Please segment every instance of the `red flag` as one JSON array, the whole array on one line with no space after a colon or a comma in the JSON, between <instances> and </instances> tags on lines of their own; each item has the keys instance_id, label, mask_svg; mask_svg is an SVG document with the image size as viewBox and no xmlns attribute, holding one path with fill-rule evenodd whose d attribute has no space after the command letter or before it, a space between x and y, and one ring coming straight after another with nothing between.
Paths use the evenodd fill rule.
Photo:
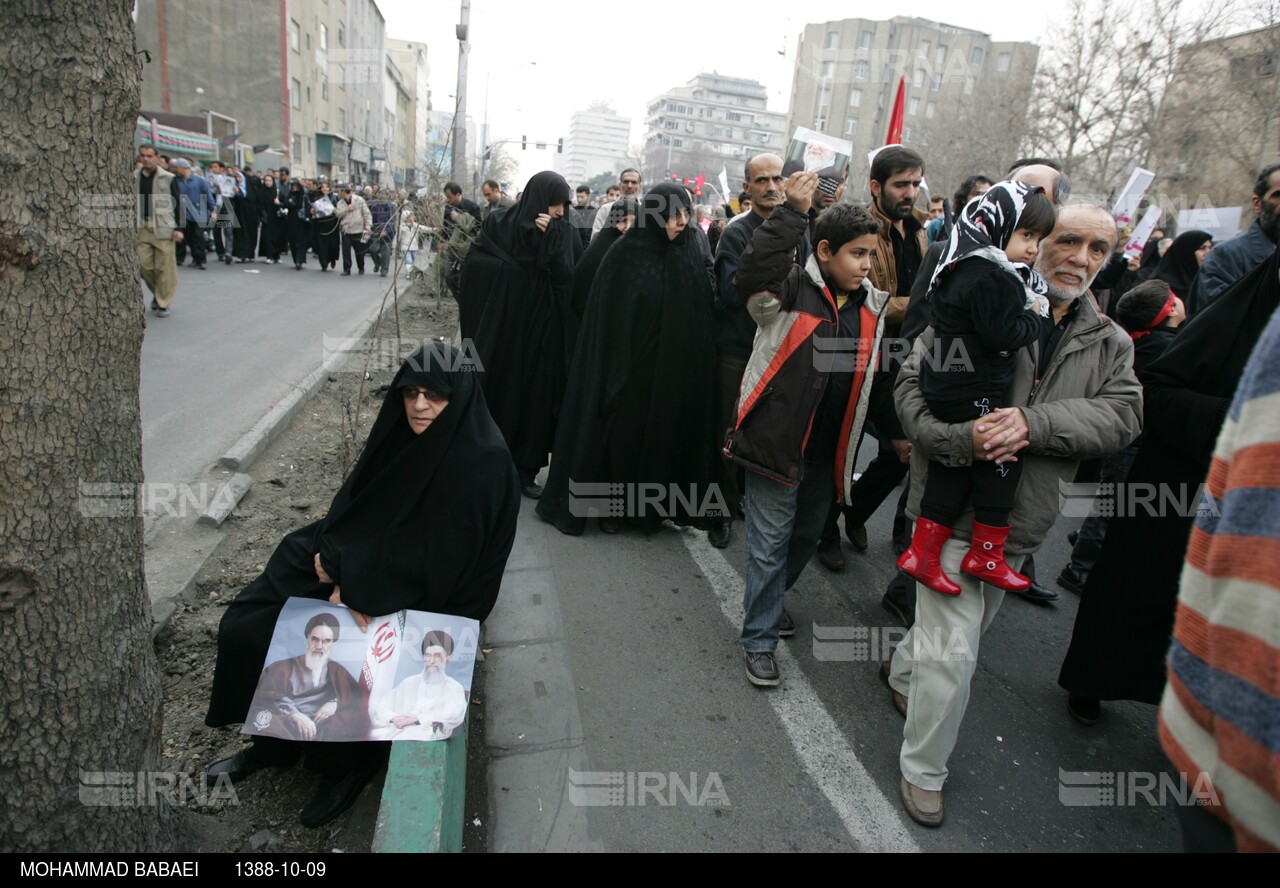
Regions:
<instances>
[{"instance_id":1,"label":"red flag","mask_svg":"<svg viewBox=\"0 0 1280 888\"><path fill-rule=\"evenodd\" d=\"M885 144L901 144L904 125L905 107L905 77L901 77L894 103Z\"/></svg>"}]
</instances>

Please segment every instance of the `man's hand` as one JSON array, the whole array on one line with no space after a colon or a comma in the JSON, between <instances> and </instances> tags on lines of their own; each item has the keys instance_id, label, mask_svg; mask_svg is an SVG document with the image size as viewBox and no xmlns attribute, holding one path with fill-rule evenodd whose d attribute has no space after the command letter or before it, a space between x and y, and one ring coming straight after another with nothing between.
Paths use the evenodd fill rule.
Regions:
<instances>
[{"instance_id":1,"label":"man's hand","mask_svg":"<svg viewBox=\"0 0 1280 888\"><path fill-rule=\"evenodd\" d=\"M318 723L331 717L335 714L338 705L336 700L327 703L319 709L314 717L314 721Z\"/></svg>"},{"instance_id":2,"label":"man's hand","mask_svg":"<svg viewBox=\"0 0 1280 888\"><path fill-rule=\"evenodd\" d=\"M362 633L366 632L367 628L371 621L371 617L348 607L349 611ZM340 587L335 586L334 590L329 599L330 604L343 605L340 592Z\"/></svg>"},{"instance_id":3,"label":"man's hand","mask_svg":"<svg viewBox=\"0 0 1280 888\"><path fill-rule=\"evenodd\" d=\"M894 439L890 442L900 462L904 464L910 464L912 448L911 441L904 439Z\"/></svg>"},{"instance_id":4,"label":"man's hand","mask_svg":"<svg viewBox=\"0 0 1280 888\"><path fill-rule=\"evenodd\" d=\"M179 230L175 229L173 232L172 238L175 243L181 243L183 240L183 232Z\"/></svg>"},{"instance_id":5,"label":"man's hand","mask_svg":"<svg viewBox=\"0 0 1280 888\"><path fill-rule=\"evenodd\" d=\"M535 219L535 224L541 232L545 232L550 224L551 216L546 213L540 213Z\"/></svg>"},{"instance_id":6,"label":"man's hand","mask_svg":"<svg viewBox=\"0 0 1280 888\"><path fill-rule=\"evenodd\" d=\"M1029 429L1025 416L1018 407L998 408L975 422L973 429L973 449L975 460L994 461L1001 463L1017 460L1014 454L1030 444L1027 438Z\"/></svg>"},{"instance_id":7,"label":"man's hand","mask_svg":"<svg viewBox=\"0 0 1280 888\"><path fill-rule=\"evenodd\" d=\"M416 717L407 715L398 715L392 719L391 723L397 728L402 729L418 723L418 719Z\"/></svg>"},{"instance_id":8,"label":"man's hand","mask_svg":"<svg viewBox=\"0 0 1280 888\"><path fill-rule=\"evenodd\" d=\"M306 741L310 741L314 739L316 734L316 725L314 721L302 713L298 712L290 716L300 735L302 740Z\"/></svg>"},{"instance_id":9,"label":"man's hand","mask_svg":"<svg viewBox=\"0 0 1280 888\"><path fill-rule=\"evenodd\" d=\"M815 173L806 173L801 171L792 174L784 184L785 199L787 206L797 212L807 215L812 205L813 197L817 187L819 176Z\"/></svg>"}]
</instances>

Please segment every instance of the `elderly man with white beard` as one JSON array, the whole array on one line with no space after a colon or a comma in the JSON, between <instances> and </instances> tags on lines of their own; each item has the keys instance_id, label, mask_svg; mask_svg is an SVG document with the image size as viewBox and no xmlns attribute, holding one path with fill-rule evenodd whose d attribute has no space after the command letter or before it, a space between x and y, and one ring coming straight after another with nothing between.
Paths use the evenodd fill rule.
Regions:
<instances>
[{"instance_id":1,"label":"elderly man with white beard","mask_svg":"<svg viewBox=\"0 0 1280 888\"><path fill-rule=\"evenodd\" d=\"M1016 454L1024 469L1010 521L1012 528L1005 555L1014 570L1041 545L1058 514L1059 484L1072 482L1079 461L1107 456L1127 446L1141 432L1142 390L1132 370L1133 343L1120 327L1100 316L1085 293L1117 242L1116 226L1105 207L1075 201L1062 209L1055 230L1041 243L1036 268L1049 284L1050 317L1043 319L1040 339L1019 352L1005 407L967 424L946 424L932 417L918 388L919 371L935 342L932 327L921 333L894 386L897 411L913 447L908 515L916 520L931 460L957 466ZM940 826L944 817L942 790L969 698L981 638L999 610L1005 592L960 572L960 563L970 544L971 508L955 522L941 554L941 567L963 587L960 595L950 598L918 585L914 627L882 669L896 707L907 717L900 759L902 800L910 817L924 826Z\"/></svg>"},{"instance_id":2,"label":"elderly man with white beard","mask_svg":"<svg viewBox=\"0 0 1280 888\"><path fill-rule=\"evenodd\" d=\"M423 672L405 679L390 693L374 704L372 738L382 740L446 740L465 718L467 705L466 692L461 684L446 674L445 668L453 652L454 644L451 636L442 631L434 630L425 635L422 647L423 659Z\"/></svg>"}]
</instances>

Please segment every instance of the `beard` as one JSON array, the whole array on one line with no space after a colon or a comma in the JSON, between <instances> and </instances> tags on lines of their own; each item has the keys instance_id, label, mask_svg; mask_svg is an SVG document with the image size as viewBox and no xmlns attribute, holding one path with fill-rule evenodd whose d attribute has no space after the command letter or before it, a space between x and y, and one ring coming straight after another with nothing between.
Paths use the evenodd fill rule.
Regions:
<instances>
[{"instance_id":1,"label":"beard","mask_svg":"<svg viewBox=\"0 0 1280 888\"><path fill-rule=\"evenodd\" d=\"M1258 218L1259 224L1264 233L1273 241L1280 239L1280 215L1268 204L1264 203Z\"/></svg>"},{"instance_id":2,"label":"beard","mask_svg":"<svg viewBox=\"0 0 1280 888\"><path fill-rule=\"evenodd\" d=\"M305 656L305 664L309 670L316 671L324 667L327 662L328 655L324 653L314 653L308 652Z\"/></svg>"},{"instance_id":3,"label":"beard","mask_svg":"<svg viewBox=\"0 0 1280 888\"><path fill-rule=\"evenodd\" d=\"M445 674L443 668L432 665L425 665L423 671L423 678L425 683L431 685L442 683Z\"/></svg>"}]
</instances>

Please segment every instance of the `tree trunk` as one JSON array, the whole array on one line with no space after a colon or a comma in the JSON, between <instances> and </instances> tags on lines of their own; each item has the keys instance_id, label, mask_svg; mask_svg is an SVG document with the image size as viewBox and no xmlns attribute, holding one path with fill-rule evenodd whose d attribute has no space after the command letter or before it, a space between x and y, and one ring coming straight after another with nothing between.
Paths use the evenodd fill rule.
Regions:
<instances>
[{"instance_id":1,"label":"tree trunk","mask_svg":"<svg viewBox=\"0 0 1280 888\"><path fill-rule=\"evenodd\" d=\"M94 489L81 484L118 484L135 492L142 479L139 374L143 320L136 253L131 166L141 60L135 53L130 0L106 0L91 7L73 0L8 0L0 46L0 177L6 185L0 207L0 675L0 851L141 850L164 848L173 816L165 805L137 798L138 773L160 768L161 688L150 633L153 618L143 579L142 521L135 506L123 517L95 517Z\"/></svg>"}]
</instances>

